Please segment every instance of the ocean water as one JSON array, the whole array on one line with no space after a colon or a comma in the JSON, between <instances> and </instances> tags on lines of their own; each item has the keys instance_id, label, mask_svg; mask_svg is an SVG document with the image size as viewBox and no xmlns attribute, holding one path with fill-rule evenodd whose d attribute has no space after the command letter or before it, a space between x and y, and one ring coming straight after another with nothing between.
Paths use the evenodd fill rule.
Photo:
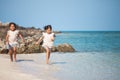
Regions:
<instances>
[{"instance_id":1,"label":"ocean water","mask_svg":"<svg viewBox=\"0 0 120 80\"><path fill-rule=\"evenodd\" d=\"M55 45L57 45L63 43L68 43L72 45L75 49L76 51L81 52L106 52L111 53L109 52L114 53L120 53L120 31L64 31L60 34L57 34L56 36Z\"/></svg>"}]
</instances>

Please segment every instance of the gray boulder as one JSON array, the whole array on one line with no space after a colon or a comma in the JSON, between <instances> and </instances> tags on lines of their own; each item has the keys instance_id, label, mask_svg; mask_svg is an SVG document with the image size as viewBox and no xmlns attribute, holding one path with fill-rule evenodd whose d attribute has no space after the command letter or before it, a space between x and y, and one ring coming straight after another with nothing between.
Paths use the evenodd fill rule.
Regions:
<instances>
[{"instance_id":1,"label":"gray boulder","mask_svg":"<svg viewBox=\"0 0 120 80\"><path fill-rule=\"evenodd\" d=\"M75 50L70 44L64 43L65 44L61 44L57 46L58 53L59 52L75 52Z\"/></svg>"},{"instance_id":2,"label":"gray boulder","mask_svg":"<svg viewBox=\"0 0 120 80\"><path fill-rule=\"evenodd\" d=\"M35 44L31 44L27 45L28 44L24 45L21 47L17 49L17 53L19 54L23 54L23 53L27 54L36 53L41 53L45 51L43 47L39 45Z\"/></svg>"}]
</instances>

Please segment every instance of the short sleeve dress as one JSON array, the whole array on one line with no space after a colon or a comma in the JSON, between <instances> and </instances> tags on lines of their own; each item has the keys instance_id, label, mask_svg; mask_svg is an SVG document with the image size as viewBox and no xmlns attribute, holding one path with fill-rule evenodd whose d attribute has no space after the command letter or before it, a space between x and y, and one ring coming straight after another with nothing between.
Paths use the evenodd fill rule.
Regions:
<instances>
[{"instance_id":1,"label":"short sleeve dress","mask_svg":"<svg viewBox=\"0 0 120 80\"><path fill-rule=\"evenodd\" d=\"M8 36L8 40L9 44L8 48L17 47L18 43L18 38L19 30L12 31L10 30L7 32Z\"/></svg>"},{"instance_id":2,"label":"short sleeve dress","mask_svg":"<svg viewBox=\"0 0 120 80\"><path fill-rule=\"evenodd\" d=\"M50 33L50 34L43 32L43 38L44 36L43 41L43 45L41 45L45 48L48 47L48 48L52 48L54 42L51 40L51 37L55 36L54 35L54 33Z\"/></svg>"}]
</instances>

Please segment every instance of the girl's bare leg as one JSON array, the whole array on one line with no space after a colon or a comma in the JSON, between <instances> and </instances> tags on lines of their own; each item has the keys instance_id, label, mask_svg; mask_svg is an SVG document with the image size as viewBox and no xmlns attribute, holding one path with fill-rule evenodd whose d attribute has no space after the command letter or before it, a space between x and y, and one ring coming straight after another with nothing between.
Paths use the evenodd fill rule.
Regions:
<instances>
[{"instance_id":1,"label":"girl's bare leg","mask_svg":"<svg viewBox=\"0 0 120 80\"><path fill-rule=\"evenodd\" d=\"M14 59L16 62L16 47L13 48L14 54Z\"/></svg>"},{"instance_id":2,"label":"girl's bare leg","mask_svg":"<svg viewBox=\"0 0 120 80\"><path fill-rule=\"evenodd\" d=\"M46 49L46 64L50 63L49 62L50 54L50 50L47 46Z\"/></svg>"},{"instance_id":3,"label":"girl's bare leg","mask_svg":"<svg viewBox=\"0 0 120 80\"><path fill-rule=\"evenodd\" d=\"M13 62L13 50L11 49L9 49L9 53L11 62Z\"/></svg>"}]
</instances>

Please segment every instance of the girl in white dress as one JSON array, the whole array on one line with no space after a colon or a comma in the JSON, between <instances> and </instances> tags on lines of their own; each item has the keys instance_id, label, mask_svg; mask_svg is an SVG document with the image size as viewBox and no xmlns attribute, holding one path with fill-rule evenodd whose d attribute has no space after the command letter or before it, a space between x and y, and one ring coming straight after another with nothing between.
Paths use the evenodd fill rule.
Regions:
<instances>
[{"instance_id":1,"label":"girl in white dress","mask_svg":"<svg viewBox=\"0 0 120 80\"><path fill-rule=\"evenodd\" d=\"M16 24L12 22L10 24L9 22L9 27L10 29L7 33L6 37L6 41L7 47L9 50L10 58L12 62L13 60L13 53L14 55L14 59L16 62L16 49L18 45L18 37L20 37L24 43L24 40L22 36L19 31L20 30L16 30Z\"/></svg>"},{"instance_id":2,"label":"girl in white dress","mask_svg":"<svg viewBox=\"0 0 120 80\"><path fill-rule=\"evenodd\" d=\"M35 43L37 44L41 41L43 40L43 44L41 45L44 47L46 51L46 64L50 63L49 62L50 55L51 49L53 45L55 35L56 34L52 33L52 29L51 25L48 25L44 27L45 33L44 31L42 37L40 37L40 39Z\"/></svg>"}]
</instances>

